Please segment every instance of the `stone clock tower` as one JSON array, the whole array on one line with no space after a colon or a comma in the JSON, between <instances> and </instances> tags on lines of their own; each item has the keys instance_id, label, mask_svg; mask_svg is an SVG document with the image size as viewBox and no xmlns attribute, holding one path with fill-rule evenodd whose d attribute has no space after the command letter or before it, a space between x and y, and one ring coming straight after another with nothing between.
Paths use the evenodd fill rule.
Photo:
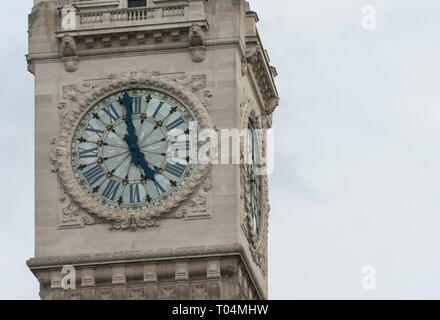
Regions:
<instances>
[{"instance_id":1,"label":"stone clock tower","mask_svg":"<svg viewBox=\"0 0 440 320\"><path fill-rule=\"evenodd\" d=\"M29 19L29 39L28 70L35 75L36 158L35 257L26 262L40 283L40 298L45 299L268 299L267 243L269 206L267 176L255 174L255 157L244 164L225 163L221 161L191 162L188 155L194 146L189 136L205 129L220 133L227 129L247 129L250 148L241 147L241 159L247 149L266 157L266 139L255 139L255 130L271 128L273 113L279 101L274 81L276 70L271 65L256 28L258 17L245 0L35 0ZM178 142L167 135L178 128L185 139L183 162L168 160Z\"/></svg>"}]
</instances>

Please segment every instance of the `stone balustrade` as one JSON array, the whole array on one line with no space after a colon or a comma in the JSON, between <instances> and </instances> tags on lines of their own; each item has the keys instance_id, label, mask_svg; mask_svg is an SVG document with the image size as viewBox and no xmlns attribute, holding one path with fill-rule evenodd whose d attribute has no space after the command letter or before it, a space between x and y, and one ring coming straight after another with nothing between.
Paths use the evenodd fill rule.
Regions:
<instances>
[{"instance_id":1,"label":"stone balustrade","mask_svg":"<svg viewBox=\"0 0 440 320\"><path fill-rule=\"evenodd\" d=\"M117 27L136 26L148 24L158 24L166 22L185 22L188 17L189 5L176 5L175 6L171 6L151 8L128 8L93 11L77 12L76 17L76 22L74 30L85 30L99 28L108 28ZM60 31L64 31L62 26L60 24Z\"/></svg>"}]
</instances>

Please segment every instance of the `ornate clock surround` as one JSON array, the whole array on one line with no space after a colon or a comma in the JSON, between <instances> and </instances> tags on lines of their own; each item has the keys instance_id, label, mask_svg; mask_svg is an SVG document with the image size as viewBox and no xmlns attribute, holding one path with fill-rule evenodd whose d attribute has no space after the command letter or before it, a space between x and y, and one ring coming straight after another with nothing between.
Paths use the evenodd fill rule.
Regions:
<instances>
[{"instance_id":1,"label":"ornate clock surround","mask_svg":"<svg viewBox=\"0 0 440 320\"><path fill-rule=\"evenodd\" d=\"M270 208L268 187L268 178L266 175L262 176L261 205L261 230L258 236L253 233L252 228L252 218L250 206L249 186L247 182L247 174L246 165L242 165L240 169L241 192L242 208L242 220L241 227L248 241L251 254L254 261L261 270L264 276L267 277L267 239L269 224L269 218ZM242 92L243 97L240 104L241 112L241 129L247 129L251 118L257 129L266 129L271 127L271 118L264 113L257 105L255 101L251 98L249 93L243 87ZM261 143L262 159L267 159L267 140L265 135L263 135ZM241 158L245 160L245 151L244 146L241 146Z\"/></svg>"},{"instance_id":2,"label":"ornate clock surround","mask_svg":"<svg viewBox=\"0 0 440 320\"><path fill-rule=\"evenodd\" d=\"M186 184L177 191L173 196L157 206L142 210L130 212L123 212L103 206L88 196L81 188L74 175L71 159L71 143L77 126L85 114L97 103L105 97L123 90L138 89L153 89L172 96L186 107L197 123L198 129L212 128L211 118L208 111L208 101L211 95L206 89L199 93L200 86L197 82L187 81L188 75L175 76L161 75L156 72L141 71L112 75L107 81L97 82L92 89L79 93L75 98L70 108L63 113L63 120L60 124L58 135L54 142L52 161L59 175L63 190L71 197L73 202L83 210L111 224L112 229L134 229L156 226L158 220L167 217L172 210L176 210L194 193L200 188L205 193L209 179L209 174L211 166L197 163ZM176 215L180 218L188 212L188 208L184 206Z\"/></svg>"}]
</instances>

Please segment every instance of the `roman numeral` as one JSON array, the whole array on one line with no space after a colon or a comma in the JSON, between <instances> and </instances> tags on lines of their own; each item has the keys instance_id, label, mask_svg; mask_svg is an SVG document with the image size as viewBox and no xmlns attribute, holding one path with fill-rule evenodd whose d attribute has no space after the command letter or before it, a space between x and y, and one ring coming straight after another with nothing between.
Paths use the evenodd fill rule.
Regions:
<instances>
[{"instance_id":1,"label":"roman numeral","mask_svg":"<svg viewBox=\"0 0 440 320\"><path fill-rule=\"evenodd\" d=\"M82 159L93 158L97 158L98 156L98 147L95 147L91 149L87 149L79 148L79 158Z\"/></svg>"},{"instance_id":2,"label":"roman numeral","mask_svg":"<svg viewBox=\"0 0 440 320\"><path fill-rule=\"evenodd\" d=\"M115 181L111 179L110 179L103 192L102 195L113 202L116 197L116 195L120 187L121 183Z\"/></svg>"},{"instance_id":3,"label":"roman numeral","mask_svg":"<svg viewBox=\"0 0 440 320\"><path fill-rule=\"evenodd\" d=\"M141 201L140 197L139 184L135 185L130 184L129 187L131 188L129 189L130 195L130 203L136 203Z\"/></svg>"},{"instance_id":4,"label":"roman numeral","mask_svg":"<svg viewBox=\"0 0 440 320\"><path fill-rule=\"evenodd\" d=\"M177 119L166 126L167 131L171 131L171 130L176 128L182 124L186 123L185 122L183 118L181 117Z\"/></svg>"},{"instance_id":5,"label":"roman numeral","mask_svg":"<svg viewBox=\"0 0 440 320\"><path fill-rule=\"evenodd\" d=\"M111 104L106 107L107 108L101 109L109 116L110 120L110 124L114 123L116 121L120 118L120 116L116 109L114 108L113 104Z\"/></svg>"},{"instance_id":6,"label":"roman numeral","mask_svg":"<svg viewBox=\"0 0 440 320\"><path fill-rule=\"evenodd\" d=\"M164 103L165 102L160 102L152 116L152 117L156 119L156 117L161 109Z\"/></svg>"},{"instance_id":7,"label":"roman numeral","mask_svg":"<svg viewBox=\"0 0 440 320\"><path fill-rule=\"evenodd\" d=\"M172 149L174 152L178 152L187 151L190 149L190 141L188 140L184 141L176 141L172 143Z\"/></svg>"},{"instance_id":8,"label":"roman numeral","mask_svg":"<svg viewBox=\"0 0 440 320\"><path fill-rule=\"evenodd\" d=\"M135 114L141 114L142 101L142 97L134 97L136 98L132 98L133 103L132 104L132 113Z\"/></svg>"},{"instance_id":9,"label":"roman numeral","mask_svg":"<svg viewBox=\"0 0 440 320\"><path fill-rule=\"evenodd\" d=\"M153 182L156 190L158 194L159 195L160 195L166 192L166 191L162 186L162 185L155 180Z\"/></svg>"},{"instance_id":10,"label":"roman numeral","mask_svg":"<svg viewBox=\"0 0 440 320\"><path fill-rule=\"evenodd\" d=\"M173 164L168 163L164 170L164 171L173 175L177 177L181 177L185 170L188 167L179 163Z\"/></svg>"},{"instance_id":11,"label":"roman numeral","mask_svg":"<svg viewBox=\"0 0 440 320\"><path fill-rule=\"evenodd\" d=\"M87 181L90 185L93 185L106 175L102 168L99 164L98 164L93 167L92 167L88 170L83 172L83 174Z\"/></svg>"},{"instance_id":12,"label":"roman numeral","mask_svg":"<svg viewBox=\"0 0 440 320\"><path fill-rule=\"evenodd\" d=\"M88 124L88 125L85 130L86 131L95 133L99 135L102 135L104 132L104 130L102 130L96 129L91 126L91 124Z\"/></svg>"}]
</instances>

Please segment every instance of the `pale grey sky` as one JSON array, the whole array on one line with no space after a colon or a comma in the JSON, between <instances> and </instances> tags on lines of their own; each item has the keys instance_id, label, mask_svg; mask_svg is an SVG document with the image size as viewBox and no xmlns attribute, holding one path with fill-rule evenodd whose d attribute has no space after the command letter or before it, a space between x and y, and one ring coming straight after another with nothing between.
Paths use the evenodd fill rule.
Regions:
<instances>
[{"instance_id":1,"label":"pale grey sky","mask_svg":"<svg viewBox=\"0 0 440 320\"><path fill-rule=\"evenodd\" d=\"M276 168L270 179L272 209L270 223L270 298L275 299L293 299L316 298L329 299L440 298L440 152L438 147L440 138L440 40L440 2L436 0L250 0L252 7L260 16L259 29L264 43L279 74L277 84L282 100L275 116L274 127L276 131ZM3 40L0 45L0 68L3 79L0 87L3 115L0 119L1 149L0 165L2 178L0 210L2 217L0 228L1 273L0 299L38 299L38 284L24 263L33 253L33 76L27 72L24 55L27 50L27 17L32 5L31 0L1 2L0 23ZM361 287L361 268L365 265L375 265L377 272L377 291L364 291ZM377 7L377 30L361 29L362 7L368 3Z\"/></svg>"}]
</instances>

